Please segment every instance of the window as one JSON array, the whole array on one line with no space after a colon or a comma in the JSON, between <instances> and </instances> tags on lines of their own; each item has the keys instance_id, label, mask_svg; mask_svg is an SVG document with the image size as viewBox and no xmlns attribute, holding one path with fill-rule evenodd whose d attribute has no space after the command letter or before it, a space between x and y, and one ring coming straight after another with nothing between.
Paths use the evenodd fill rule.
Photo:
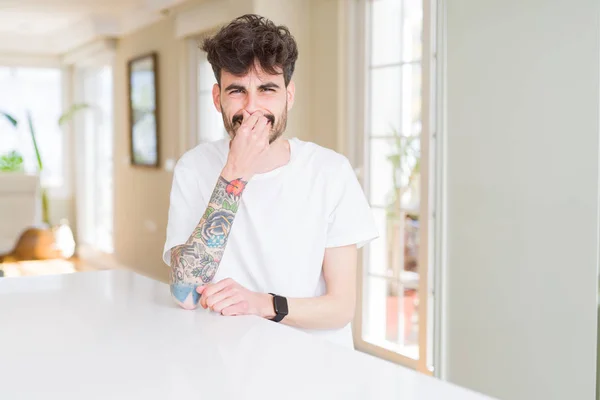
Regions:
<instances>
[{"instance_id":1,"label":"window","mask_svg":"<svg viewBox=\"0 0 600 400\"><path fill-rule=\"evenodd\" d=\"M61 69L54 68L0 67L0 109L14 116L19 122L17 131L4 119L0 119L0 155L15 150L19 151L23 155L26 172L37 173L38 165L27 121L26 114L29 110L36 135L36 139L43 163L44 168L41 178L42 184L46 187L61 187L65 184L64 167L64 144L62 132L58 124L58 120L63 110L62 103L62 78Z\"/></svg>"},{"instance_id":2,"label":"window","mask_svg":"<svg viewBox=\"0 0 600 400\"><path fill-rule=\"evenodd\" d=\"M429 247L429 237L426 229L431 219L427 199L422 198L424 186L430 185L431 179L423 171L423 162L428 160L429 134L424 128L424 118L430 111L428 96L424 96L422 75L426 75L424 58L432 45L424 42L424 9L422 0L364 0L364 10L366 67L364 72L365 76L364 133L361 140L364 151L365 187L381 236L367 246L363 254L362 311L360 315L358 348L426 372L432 369L430 358L432 324L431 315L433 278L426 254Z\"/></svg>"},{"instance_id":3,"label":"window","mask_svg":"<svg viewBox=\"0 0 600 400\"><path fill-rule=\"evenodd\" d=\"M223 139L227 134L225 130L221 114L216 109L213 103L212 94L212 89L216 81L212 68L206 57L205 52L199 52L197 63L197 86L198 100L197 119L198 123L197 128L197 139L198 143L207 142Z\"/></svg>"},{"instance_id":4,"label":"window","mask_svg":"<svg viewBox=\"0 0 600 400\"><path fill-rule=\"evenodd\" d=\"M189 115L185 123L189 125L190 136L186 139L186 144L187 148L193 147L200 143L210 142L222 139L227 137L221 115L216 109L213 103L212 96L212 89L216 81L212 68L206 57L206 53L199 48L203 35L188 39L187 43L188 47L187 55L188 61L188 78L184 89L187 93Z\"/></svg>"},{"instance_id":5,"label":"window","mask_svg":"<svg viewBox=\"0 0 600 400\"><path fill-rule=\"evenodd\" d=\"M112 66L96 66L77 69L78 96L80 101L90 105L91 110L82 114L79 127L80 136L76 138L78 159L77 181L78 185L78 235L81 243L90 245L95 249L107 253L113 253L113 89Z\"/></svg>"}]
</instances>

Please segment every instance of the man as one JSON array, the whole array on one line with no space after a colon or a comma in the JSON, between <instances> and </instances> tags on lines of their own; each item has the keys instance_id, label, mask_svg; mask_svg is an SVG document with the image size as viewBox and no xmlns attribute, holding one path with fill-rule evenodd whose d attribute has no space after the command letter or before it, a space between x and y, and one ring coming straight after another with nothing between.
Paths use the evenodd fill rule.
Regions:
<instances>
[{"instance_id":1,"label":"man","mask_svg":"<svg viewBox=\"0 0 600 400\"><path fill-rule=\"evenodd\" d=\"M217 79L212 91L215 108L221 113L229 138L215 142L202 144L185 153L177 163L174 174L164 255L164 260L171 268L171 292L178 305L191 310L199 305L226 316L252 314L321 335L333 342L352 347L351 321L355 310L357 248L378 236L371 211L351 166L346 158L335 152L296 138L282 139L288 113L294 103L295 85L291 79L298 53L296 44L288 29L257 15L245 15L236 19L202 44Z\"/></svg>"}]
</instances>

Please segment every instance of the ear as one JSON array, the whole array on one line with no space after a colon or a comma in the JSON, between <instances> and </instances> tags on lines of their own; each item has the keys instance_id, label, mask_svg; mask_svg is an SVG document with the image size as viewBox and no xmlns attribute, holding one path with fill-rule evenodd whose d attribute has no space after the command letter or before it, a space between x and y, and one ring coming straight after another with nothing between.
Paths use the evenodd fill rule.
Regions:
<instances>
[{"instance_id":1,"label":"ear","mask_svg":"<svg viewBox=\"0 0 600 400\"><path fill-rule=\"evenodd\" d=\"M291 110L295 100L295 81L291 80L288 85L286 89L287 101L287 111Z\"/></svg>"},{"instance_id":2,"label":"ear","mask_svg":"<svg viewBox=\"0 0 600 400\"><path fill-rule=\"evenodd\" d=\"M220 113L222 112L221 108L220 95L220 88L219 86L216 82L213 86L212 90L212 94L213 102L218 112Z\"/></svg>"}]
</instances>

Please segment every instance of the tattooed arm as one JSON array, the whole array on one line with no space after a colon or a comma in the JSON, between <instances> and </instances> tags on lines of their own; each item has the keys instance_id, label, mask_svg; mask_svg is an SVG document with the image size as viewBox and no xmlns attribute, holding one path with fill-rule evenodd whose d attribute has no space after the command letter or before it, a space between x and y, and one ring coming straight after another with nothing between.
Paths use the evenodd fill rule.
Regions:
<instances>
[{"instance_id":1,"label":"tattooed arm","mask_svg":"<svg viewBox=\"0 0 600 400\"><path fill-rule=\"evenodd\" d=\"M212 194L206 211L195 229L185 244L174 247L171 251L171 293L177 302L186 309L192 309L196 307L199 297L196 288L200 285L210 282L215 275L226 246L228 237L240 204L241 197L247 182L240 179L229 181L221 175Z\"/></svg>"},{"instance_id":2,"label":"tattooed arm","mask_svg":"<svg viewBox=\"0 0 600 400\"><path fill-rule=\"evenodd\" d=\"M200 295L195 288L211 281L216 273L225 250L230 232L246 185L254 173L256 162L269 147L270 121L260 112L256 112L251 115L244 111L243 120L232 141L227 162L217 183L202 218L186 242L171 249L171 293L176 302L185 309L196 309Z\"/></svg>"}]
</instances>

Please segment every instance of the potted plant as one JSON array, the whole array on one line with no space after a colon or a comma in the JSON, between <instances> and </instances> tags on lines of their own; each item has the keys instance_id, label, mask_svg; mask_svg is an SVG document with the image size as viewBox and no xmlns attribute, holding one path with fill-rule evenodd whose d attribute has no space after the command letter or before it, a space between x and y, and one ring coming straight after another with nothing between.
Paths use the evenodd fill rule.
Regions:
<instances>
[{"instance_id":1,"label":"potted plant","mask_svg":"<svg viewBox=\"0 0 600 400\"><path fill-rule=\"evenodd\" d=\"M396 130L392 130L393 137L392 142L392 149L391 153L387 155L387 159L392 169L392 189L388 196L386 211L389 255L388 260L388 268L392 272L393 276L397 278L400 270L403 266L403 256L404 250L398 248L397 243L404 243L403 233L406 217L414 220L418 220L418 215L412 210L405 210L402 203L405 194L411 190L417 190L416 185L420 172L420 157L419 136L399 136Z\"/></svg>"},{"instance_id":2,"label":"potted plant","mask_svg":"<svg viewBox=\"0 0 600 400\"><path fill-rule=\"evenodd\" d=\"M24 167L23 158L21 154L15 149L4 154L0 155L0 172L24 172ZM16 128L17 122L13 117L6 113L0 111L0 116L4 117L12 126Z\"/></svg>"},{"instance_id":3,"label":"potted plant","mask_svg":"<svg viewBox=\"0 0 600 400\"><path fill-rule=\"evenodd\" d=\"M410 228L408 223L418 223L418 214L411 210L406 210L403 204L403 199L408 192L418 190L418 183L420 171L420 155L419 136L400 136L396 130L392 128L392 151L386 156L392 171L392 188L388 196L386 211L386 226L388 273L398 282L402 270L415 270L417 261L410 253L406 235ZM387 327L398 327L398 306L399 296L402 296L403 306L404 327L403 338L408 337L417 294L415 290L405 290L401 284L390 284L387 300ZM398 334L398 331L390 331L388 339L394 341Z\"/></svg>"},{"instance_id":4,"label":"potted plant","mask_svg":"<svg viewBox=\"0 0 600 400\"><path fill-rule=\"evenodd\" d=\"M10 254L0 257L0 263L3 258L28 259L45 258L55 258L56 254L68 258L74 254L74 242L72 232L66 220L62 220L58 226L52 227L50 220L48 190L42 183L40 190L41 194L42 222L46 228L28 228L20 237L14 250ZM23 171L23 158L16 150L0 157L0 171ZM26 110L26 118L36 158L38 174L41 174L44 168L43 159L36 138L36 133L30 112ZM58 120L58 125L62 126L71 121L77 113L90 107L86 103L73 104ZM19 122L15 117L0 110L0 116L8 120L13 127L18 128Z\"/></svg>"},{"instance_id":5,"label":"potted plant","mask_svg":"<svg viewBox=\"0 0 600 400\"><path fill-rule=\"evenodd\" d=\"M41 174L44 168L43 160L36 139L36 134L30 113L29 111L26 111L26 117L37 161L38 173ZM75 104L59 117L57 125L62 126L70 122L79 111L89 108L89 105L82 103L78 104ZM50 227L49 207L47 189L42 185L41 191L42 211L42 222ZM5 112L0 111L0 116L4 117L17 129L19 122L15 117ZM14 161L20 159L20 167L22 171L23 162L22 157L17 151L14 151L4 156L8 158L12 157ZM11 161L9 158L7 162Z\"/></svg>"}]
</instances>

